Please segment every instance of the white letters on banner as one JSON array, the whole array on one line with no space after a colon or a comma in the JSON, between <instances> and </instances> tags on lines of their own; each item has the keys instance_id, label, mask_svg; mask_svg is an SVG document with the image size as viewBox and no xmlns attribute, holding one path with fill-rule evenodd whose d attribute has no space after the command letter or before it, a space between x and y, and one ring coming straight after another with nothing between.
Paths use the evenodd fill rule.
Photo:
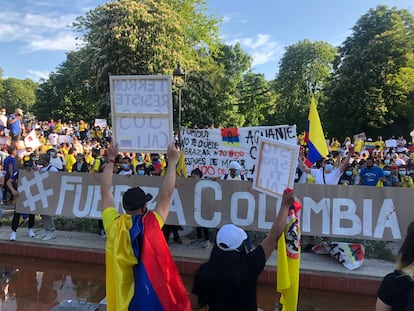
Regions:
<instances>
[{"instance_id":1,"label":"white letters on banner","mask_svg":"<svg viewBox=\"0 0 414 311\"><path fill-rule=\"evenodd\" d=\"M228 168L231 161L238 161L244 169L242 172L249 178L253 177L255 170L255 165L260 137L267 138L295 145L297 144L296 125L281 125L279 126L247 127L245 128L225 128L203 129L190 129L182 128L180 134L180 144L185 154L186 169L188 174L195 168L199 168L205 177L219 177L228 173Z\"/></svg>"},{"instance_id":2,"label":"white letters on banner","mask_svg":"<svg viewBox=\"0 0 414 311\"><path fill-rule=\"evenodd\" d=\"M342 186L302 184L295 184L294 189L295 193L302 204L301 226L303 234L313 235L385 240L400 240L412 219L410 202L414 201L414 193L408 188L391 188L386 191L378 187L355 186ZM280 200L253 190L251 181L216 181L204 179L178 178L176 187L174 191L167 223L183 225L216 228L226 223L234 223L248 230L259 231L268 231L281 204ZM88 218L101 218L100 203L101 197L99 185L93 174L53 172L29 172L20 170L18 189L20 194L17 198L16 211L21 213ZM162 177L135 176L130 177L115 175L113 185L115 208L122 214L122 194L131 187L139 185L146 193L150 193L155 198L148 203L149 209L154 209L160 186L162 182Z\"/></svg>"},{"instance_id":3,"label":"white letters on banner","mask_svg":"<svg viewBox=\"0 0 414 311\"><path fill-rule=\"evenodd\" d=\"M173 131L172 116L172 94L171 77L164 75L153 75L151 76L110 76L111 112L112 116L113 136L113 140L118 142L119 150L124 151L147 152L164 153L172 136Z\"/></svg>"}]
</instances>

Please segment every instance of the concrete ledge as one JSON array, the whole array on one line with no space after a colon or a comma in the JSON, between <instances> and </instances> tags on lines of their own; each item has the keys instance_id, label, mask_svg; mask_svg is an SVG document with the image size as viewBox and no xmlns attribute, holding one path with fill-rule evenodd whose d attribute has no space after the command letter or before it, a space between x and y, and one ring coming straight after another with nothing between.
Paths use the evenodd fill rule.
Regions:
<instances>
[{"instance_id":1,"label":"concrete ledge","mask_svg":"<svg viewBox=\"0 0 414 311\"><path fill-rule=\"evenodd\" d=\"M363 266L357 270L349 271L329 256L303 253L301 260L300 287L305 288L359 294L375 295L383 276L394 270L395 264L379 260L371 259L365 260ZM57 238L49 241L43 241L39 239L27 237L27 228L19 228L17 235L17 241L8 241L10 229L2 227L0 231L0 254L52 259L101 264L105 264L105 255L104 251L105 241L98 234L73 232L57 231ZM191 244L189 238L183 237L183 244L170 244L170 250L176 261L177 266L181 274L193 274L199 266L209 258L212 247L205 249L199 244ZM276 284L276 269L277 255L276 250L268 261L265 269L259 278L259 282L267 284Z\"/></svg>"}]
</instances>

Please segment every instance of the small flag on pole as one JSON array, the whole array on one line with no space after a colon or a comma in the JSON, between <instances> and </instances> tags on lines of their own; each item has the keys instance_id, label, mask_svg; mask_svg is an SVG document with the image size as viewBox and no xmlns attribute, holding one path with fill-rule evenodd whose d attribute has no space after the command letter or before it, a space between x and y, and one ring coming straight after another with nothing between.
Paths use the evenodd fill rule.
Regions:
<instances>
[{"instance_id":1,"label":"small flag on pole","mask_svg":"<svg viewBox=\"0 0 414 311\"><path fill-rule=\"evenodd\" d=\"M308 153L305 163L309 168L314 163L318 161L322 158L328 155L328 150L319 116L316 105L316 101L314 97L312 97L310 106L306 132L305 133L305 141L308 146Z\"/></svg>"}]
</instances>

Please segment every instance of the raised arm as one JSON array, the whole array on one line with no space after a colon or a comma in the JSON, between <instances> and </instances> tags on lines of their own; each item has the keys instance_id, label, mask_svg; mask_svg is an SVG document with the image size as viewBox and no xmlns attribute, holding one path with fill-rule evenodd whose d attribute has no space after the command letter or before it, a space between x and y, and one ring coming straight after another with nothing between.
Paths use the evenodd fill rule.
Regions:
<instances>
[{"instance_id":1,"label":"raised arm","mask_svg":"<svg viewBox=\"0 0 414 311\"><path fill-rule=\"evenodd\" d=\"M157 201L156 205L155 210L161 217L165 221L168 215L170 205L173 191L175 187L176 177L176 165L179 158L180 154L179 150L175 146L175 141L174 143L169 144L168 148L167 153L168 162L167 171L164 177L163 176L163 181Z\"/></svg>"},{"instance_id":2,"label":"raised arm","mask_svg":"<svg viewBox=\"0 0 414 311\"><path fill-rule=\"evenodd\" d=\"M295 199L293 191L287 192L285 189L282 199L281 207L278 214L275 218L269 233L267 237L260 243L263 248L265 253L266 261L270 257L278 242L278 240L282 233L286 225L288 215L289 207L294 204Z\"/></svg>"},{"instance_id":3,"label":"raised arm","mask_svg":"<svg viewBox=\"0 0 414 311\"><path fill-rule=\"evenodd\" d=\"M340 170L342 174L349 165L350 159L351 157L354 153L354 147L353 145L349 145L348 149L348 153L346 157L343 162L342 164L341 162L340 169Z\"/></svg>"},{"instance_id":4,"label":"raised arm","mask_svg":"<svg viewBox=\"0 0 414 311\"><path fill-rule=\"evenodd\" d=\"M113 173L114 164L115 158L118 153L118 145L113 143L107 148L107 155L109 162L105 164L104 163L103 172L100 179L101 191L101 211L109 207L114 207L114 199L113 194L111 190Z\"/></svg>"}]
</instances>

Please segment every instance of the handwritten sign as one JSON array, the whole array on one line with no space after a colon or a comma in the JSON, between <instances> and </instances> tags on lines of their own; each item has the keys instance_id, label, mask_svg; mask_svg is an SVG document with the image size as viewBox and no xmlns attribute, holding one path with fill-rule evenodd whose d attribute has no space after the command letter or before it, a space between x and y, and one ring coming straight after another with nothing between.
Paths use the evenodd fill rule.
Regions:
<instances>
[{"instance_id":1,"label":"handwritten sign","mask_svg":"<svg viewBox=\"0 0 414 311\"><path fill-rule=\"evenodd\" d=\"M231 161L238 161L244 169L241 173L250 178L253 177L257 155L258 142L260 137L264 137L293 144L297 143L296 125L280 125L278 126L250 127L234 128L192 129L181 128L180 135L181 139L180 144L185 156L186 168L188 173L195 168L199 168L202 172L203 176L212 177L219 177L228 173L228 168Z\"/></svg>"},{"instance_id":2,"label":"handwritten sign","mask_svg":"<svg viewBox=\"0 0 414 311\"><path fill-rule=\"evenodd\" d=\"M172 81L170 76L163 75L143 76L110 76L110 87L113 131L114 140L118 142L119 151L164 153L171 139L173 131L172 114Z\"/></svg>"},{"instance_id":3,"label":"handwritten sign","mask_svg":"<svg viewBox=\"0 0 414 311\"><path fill-rule=\"evenodd\" d=\"M256 164L257 169L253 184L253 188L258 191L262 192L275 197L283 197L283 192L287 187L293 189L299 149L298 145L289 144L261 137L259 140L259 155Z\"/></svg>"}]
</instances>

